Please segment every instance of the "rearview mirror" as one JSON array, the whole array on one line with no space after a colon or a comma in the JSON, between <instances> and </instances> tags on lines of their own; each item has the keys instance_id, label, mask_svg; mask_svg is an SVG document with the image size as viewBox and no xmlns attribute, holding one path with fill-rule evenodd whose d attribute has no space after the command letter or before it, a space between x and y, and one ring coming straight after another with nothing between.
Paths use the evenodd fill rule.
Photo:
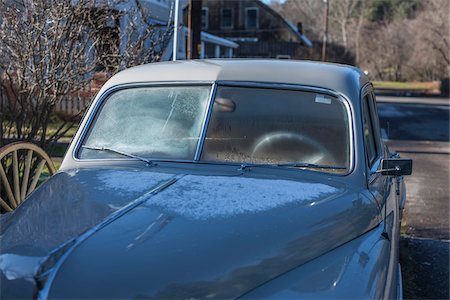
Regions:
<instances>
[{"instance_id":1,"label":"rearview mirror","mask_svg":"<svg viewBox=\"0 0 450 300\"><path fill-rule=\"evenodd\" d=\"M236 106L235 102L229 99L225 98L216 98L214 102L214 108L219 110L221 112L234 112L236 107Z\"/></svg>"},{"instance_id":2,"label":"rearview mirror","mask_svg":"<svg viewBox=\"0 0 450 300\"><path fill-rule=\"evenodd\" d=\"M383 175L395 176L410 175L412 174L412 160L410 159L383 159L382 162L382 167L381 169L377 171L377 173L381 173Z\"/></svg>"}]
</instances>

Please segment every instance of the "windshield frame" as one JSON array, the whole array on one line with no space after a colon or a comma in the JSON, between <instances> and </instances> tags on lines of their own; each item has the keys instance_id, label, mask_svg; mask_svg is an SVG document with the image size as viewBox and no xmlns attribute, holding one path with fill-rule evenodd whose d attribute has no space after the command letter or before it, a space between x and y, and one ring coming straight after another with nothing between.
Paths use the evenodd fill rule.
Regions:
<instances>
[{"instance_id":1,"label":"windshield frame","mask_svg":"<svg viewBox=\"0 0 450 300\"><path fill-rule=\"evenodd\" d=\"M134 159L125 157L109 158L80 158L79 155L83 144L92 125L106 100L114 93L121 90L127 89L147 87L190 86L211 86L206 112L203 118L199 140L193 160L177 159L162 159L149 157L148 160L159 162L179 162L190 163L240 166L240 163L228 162L221 162L200 160L201 155L205 141L206 133L212 112L215 97L218 86L258 88L298 91L318 93L334 97L344 105L348 121L349 151L349 163L346 173L332 173L321 170L311 170L307 168L298 169L300 170L311 171L340 177L349 175L354 171L355 165L355 136L353 113L349 99L344 94L321 87L304 85L263 82L241 81L214 81L187 81L130 83L114 86L101 93L89 109L84 117L87 119L81 131L71 155L73 160L78 162L113 161L134 161Z\"/></svg>"}]
</instances>

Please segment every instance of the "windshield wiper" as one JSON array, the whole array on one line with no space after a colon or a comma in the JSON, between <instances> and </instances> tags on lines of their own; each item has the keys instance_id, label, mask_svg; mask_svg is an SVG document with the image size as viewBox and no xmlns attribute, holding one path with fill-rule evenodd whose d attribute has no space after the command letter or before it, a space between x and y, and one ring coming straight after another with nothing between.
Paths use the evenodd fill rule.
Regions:
<instances>
[{"instance_id":1,"label":"windshield wiper","mask_svg":"<svg viewBox=\"0 0 450 300\"><path fill-rule=\"evenodd\" d=\"M95 150L99 151L110 152L135 159L145 162L148 166L154 165L154 162L148 159L132 154L128 153L115 149L107 147L102 147L92 146L82 145L82 149L83 148L91 150Z\"/></svg>"},{"instance_id":2,"label":"windshield wiper","mask_svg":"<svg viewBox=\"0 0 450 300\"><path fill-rule=\"evenodd\" d=\"M276 164L276 166L283 167L289 167L306 168L325 169L347 169L347 167L343 166L339 166L325 165L309 163L287 163L285 164Z\"/></svg>"},{"instance_id":3,"label":"windshield wiper","mask_svg":"<svg viewBox=\"0 0 450 300\"><path fill-rule=\"evenodd\" d=\"M281 164L241 164L240 168L237 170L241 171L249 168L256 167L287 167L302 168L323 169L347 169L347 167L343 166L322 165L318 164L306 163L285 163Z\"/></svg>"}]
</instances>

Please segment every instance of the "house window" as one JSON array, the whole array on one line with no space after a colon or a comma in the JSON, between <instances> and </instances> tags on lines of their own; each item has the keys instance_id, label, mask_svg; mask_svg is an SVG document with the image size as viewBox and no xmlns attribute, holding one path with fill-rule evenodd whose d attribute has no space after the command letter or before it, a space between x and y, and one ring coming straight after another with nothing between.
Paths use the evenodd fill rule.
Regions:
<instances>
[{"instance_id":1,"label":"house window","mask_svg":"<svg viewBox=\"0 0 450 300\"><path fill-rule=\"evenodd\" d=\"M221 12L221 27L224 28L232 28L233 26L233 9L229 8L223 8Z\"/></svg>"},{"instance_id":2,"label":"house window","mask_svg":"<svg viewBox=\"0 0 450 300\"><path fill-rule=\"evenodd\" d=\"M254 7L250 8L246 8L246 28L249 29L256 29L259 27L258 20L258 15L259 13L258 8Z\"/></svg>"},{"instance_id":3,"label":"house window","mask_svg":"<svg viewBox=\"0 0 450 300\"><path fill-rule=\"evenodd\" d=\"M208 29L208 23L209 13L209 9L207 7L203 7L202 9L201 18L201 25L202 29Z\"/></svg>"}]
</instances>

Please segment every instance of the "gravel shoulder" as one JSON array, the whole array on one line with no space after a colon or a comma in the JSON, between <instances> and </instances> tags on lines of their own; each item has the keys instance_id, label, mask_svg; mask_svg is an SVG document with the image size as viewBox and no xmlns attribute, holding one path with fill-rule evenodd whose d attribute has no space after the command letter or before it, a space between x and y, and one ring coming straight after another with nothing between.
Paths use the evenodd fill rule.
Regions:
<instances>
[{"instance_id":1,"label":"gravel shoulder","mask_svg":"<svg viewBox=\"0 0 450 300\"><path fill-rule=\"evenodd\" d=\"M402 237L400 244L401 249L400 254L400 261L402 269L403 279L403 295L405 299L449 299L449 242L445 241L407 237Z\"/></svg>"}]
</instances>

